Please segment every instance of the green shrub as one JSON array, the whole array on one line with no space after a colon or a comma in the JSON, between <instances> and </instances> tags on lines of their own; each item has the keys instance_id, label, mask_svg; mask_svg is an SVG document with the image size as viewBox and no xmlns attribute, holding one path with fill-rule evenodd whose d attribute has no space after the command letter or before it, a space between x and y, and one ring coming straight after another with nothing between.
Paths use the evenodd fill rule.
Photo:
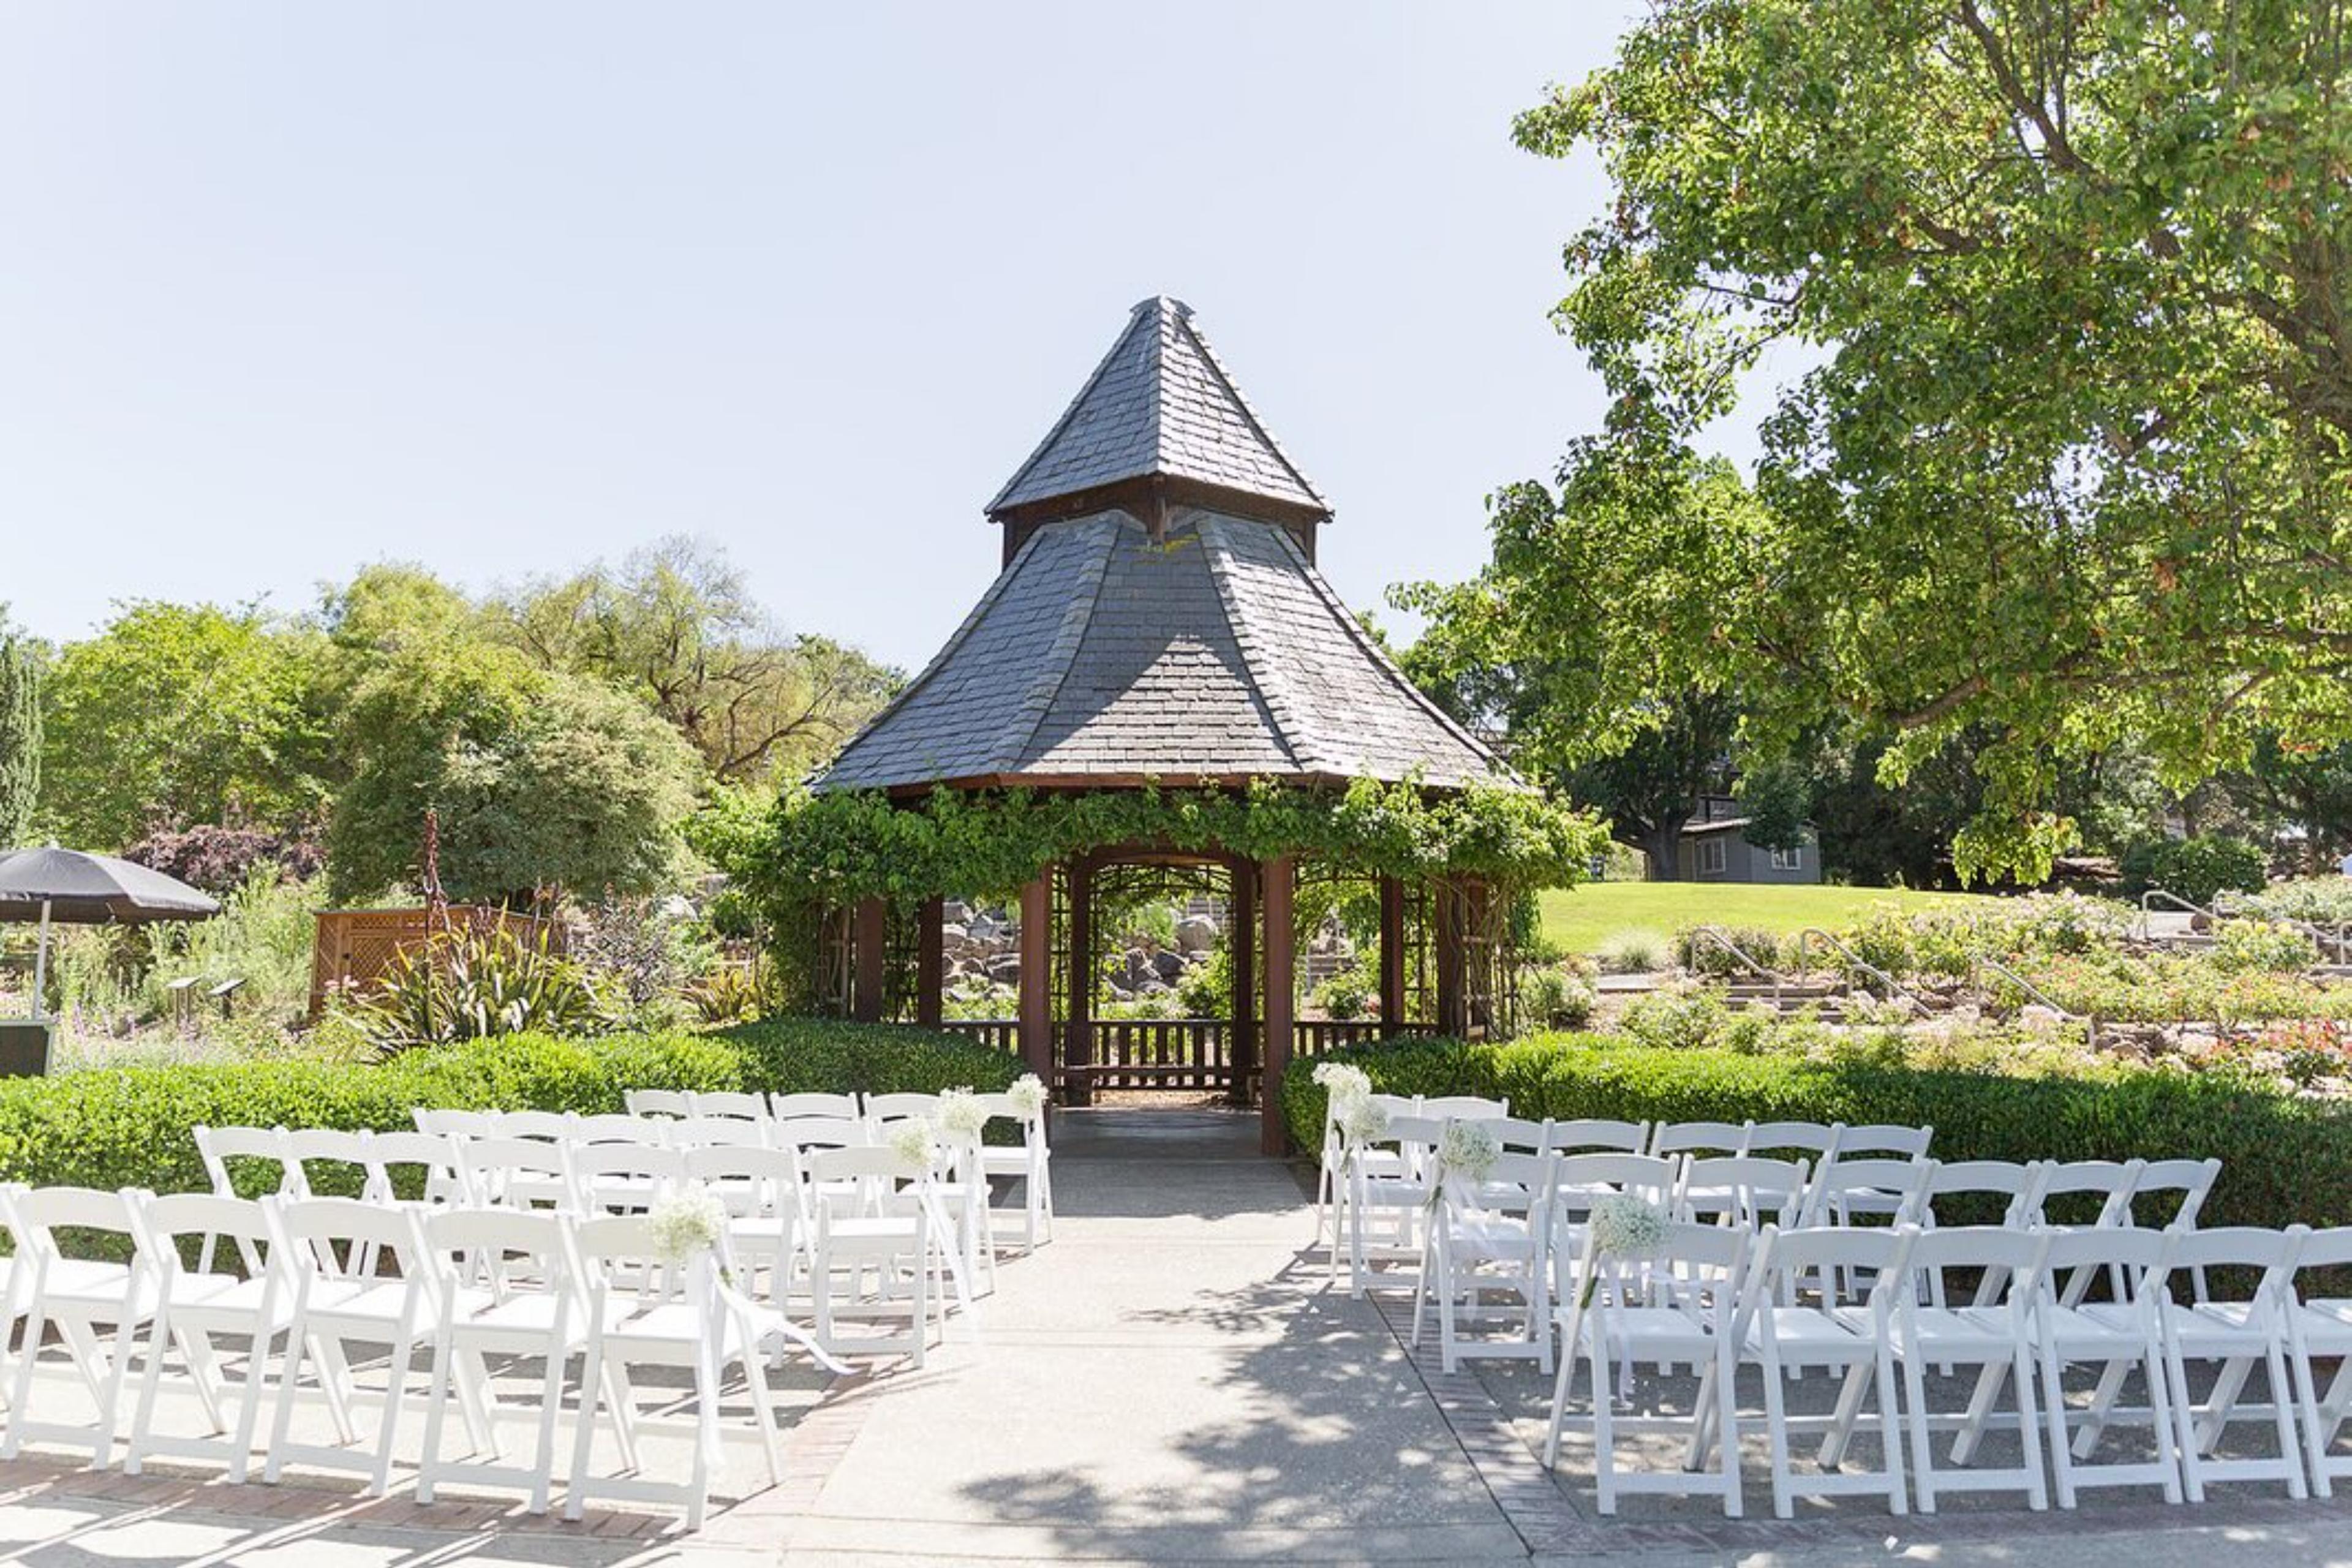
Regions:
<instances>
[{"instance_id":1,"label":"green shrub","mask_svg":"<svg viewBox=\"0 0 2352 1568\"><path fill-rule=\"evenodd\" d=\"M1515 1116L1688 1121L1800 1120L1933 1126L1932 1155L1943 1161L2219 1157L2223 1173L2200 1223L2276 1226L2298 1221L2318 1226L2352 1223L2352 1107L2277 1092L2240 1078L2104 1063L2062 1071L1952 1070L1892 1063L1864 1054L1827 1060L1725 1051L1646 1049L1591 1036L1550 1036L1496 1047L1435 1039L1396 1042L1334 1053L1369 1073L1376 1089L1395 1093L1507 1095ZM1324 1094L1305 1073L1289 1073L1283 1083L1283 1112L1294 1141L1311 1149L1320 1134Z\"/></svg>"},{"instance_id":2,"label":"green shrub","mask_svg":"<svg viewBox=\"0 0 2352 1568\"><path fill-rule=\"evenodd\" d=\"M1693 973L1731 979L1755 973L1717 942L1699 940L1695 927L1677 933L1675 945L1679 963ZM1715 927L1719 933L1757 963L1769 968L1780 968L1784 961L1782 934L1766 927Z\"/></svg>"},{"instance_id":3,"label":"green shrub","mask_svg":"<svg viewBox=\"0 0 2352 1568\"><path fill-rule=\"evenodd\" d=\"M1353 1020L1364 1015L1374 994L1373 984L1360 967L1351 966L1333 973L1314 994L1314 1000L1328 1018L1342 1021Z\"/></svg>"},{"instance_id":4,"label":"green shrub","mask_svg":"<svg viewBox=\"0 0 2352 1568\"><path fill-rule=\"evenodd\" d=\"M2231 973L2304 971L2318 962L2318 947L2308 935L2294 927L2253 920L2230 920L2218 924L2210 955L2217 967Z\"/></svg>"},{"instance_id":5,"label":"green shrub","mask_svg":"<svg viewBox=\"0 0 2352 1568\"><path fill-rule=\"evenodd\" d=\"M1710 1044L1726 1018L1727 1009L1719 993L1691 985L1679 985L1651 992L1627 1005L1619 1023L1624 1033L1641 1045L1661 1049L1690 1050L1704 1047Z\"/></svg>"},{"instance_id":6,"label":"green shrub","mask_svg":"<svg viewBox=\"0 0 2352 1568\"><path fill-rule=\"evenodd\" d=\"M1590 1023L1598 1005L1598 993L1591 982L1575 971L1558 964L1522 969L1517 980L1519 1015L1536 1028L1581 1028Z\"/></svg>"},{"instance_id":7,"label":"green shrub","mask_svg":"<svg viewBox=\"0 0 2352 1568\"><path fill-rule=\"evenodd\" d=\"M201 1191L207 1184L194 1144L193 1127L202 1124L387 1130L411 1127L414 1106L618 1112L631 1088L769 1091L934 1091L964 1084L988 1091L1007 1088L1023 1068L1016 1058L940 1032L776 1017L715 1034L676 1032L579 1039L525 1035L412 1050L375 1066L294 1061L142 1068L0 1081L0 1179L34 1184ZM274 1173L256 1170L256 1194L274 1184Z\"/></svg>"},{"instance_id":8,"label":"green shrub","mask_svg":"<svg viewBox=\"0 0 2352 1568\"><path fill-rule=\"evenodd\" d=\"M2301 920L2327 927L2352 922L2352 877L2327 875L2273 883L2260 892L2230 900L2230 908L2271 918Z\"/></svg>"},{"instance_id":9,"label":"green shrub","mask_svg":"<svg viewBox=\"0 0 2352 1568\"><path fill-rule=\"evenodd\" d=\"M2210 906L2221 892L2260 893L2266 885L2267 859L2260 846L2218 835L2205 835L2179 839L2144 840L2127 848L2119 863L2126 889L2136 896L2151 889L2160 889L2196 904Z\"/></svg>"},{"instance_id":10,"label":"green shrub","mask_svg":"<svg viewBox=\"0 0 2352 1568\"><path fill-rule=\"evenodd\" d=\"M1641 928L1628 928L1607 934L1595 950L1603 973L1648 973L1664 967L1669 959L1670 942L1661 932Z\"/></svg>"}]
</instances>

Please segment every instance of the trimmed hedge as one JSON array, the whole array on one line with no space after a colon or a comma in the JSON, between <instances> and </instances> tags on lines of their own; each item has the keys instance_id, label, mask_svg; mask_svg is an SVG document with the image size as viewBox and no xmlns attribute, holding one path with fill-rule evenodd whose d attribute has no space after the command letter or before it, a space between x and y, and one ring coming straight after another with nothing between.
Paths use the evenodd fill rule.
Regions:
<instances>
[{"instance_id":1,"label":"trimmed hedge","mask_svg":"<svg viewBox=\"0 0 2352 1568\"><path fill-rule=\"evenodd\" d=\"M1022 1071L1017 1058L955 1037L921 1030L782 1018L707 1034L678 1032L582 1039L521 1036L411 1050L373 1067L299 1061L89 1070L54 1078L0 1080L0 1179L40 1185L142 1186L163 1192L207 1188L191 1130L204 1124L387 1130L411 1128L411 1108L621 1111L627 1089L935 1091L960 1085L1001 1091ZM275 1188L275 1168L258 1162L234 1173L258 1193Z\"/></svg>"},{"instance_id":2,"label":"trimmed hedge","mask_svg":"<svg viewBox=\"0 0 2352 1568\"><path fill-rule=\"evenodd\" d=\"M2352 1225L2352 1110L2340 1104L2272 1092L2228 1079L2118 1065L2075 1076L2032 1076L1812 1060L1794 1057L1638 1047L1594 1036L1550 1036L1495 1047L1432 1039L1372 1046L1333 1054L1366 1070L1376 1088L1391 1093L1507 1096L1514 1114L1536 1119L1612 1118L1639 1121L1791 1120L1933 1126L1931 1154L1943 1161L2219 1157L2223 1172L2200 1221L2207 1226ZM1283 1110L1297 1146L1312 1150L1320 1141L1326 1096L1303 1069L1285 1075Z\"/></svg>"}]
</instances>

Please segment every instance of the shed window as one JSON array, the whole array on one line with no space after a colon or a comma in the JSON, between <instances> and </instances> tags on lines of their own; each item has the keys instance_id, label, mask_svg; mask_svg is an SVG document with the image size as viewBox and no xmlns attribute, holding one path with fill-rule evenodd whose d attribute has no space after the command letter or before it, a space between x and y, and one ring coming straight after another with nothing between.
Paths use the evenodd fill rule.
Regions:
<instances>
[{"instance_id":1,"label":"shed window","mask_svg":"<svg viewBox=\"0 0 2352 1568\"><path fill-rule=\"evenodd\" d=\"M1727 853L1725 842L1720 837L1709 836L1699 840L1697 847L1697 866L1701 875L1722 875L1727 866Z\"/></svg>"},{"instance_id":2,"label":"shed window","mask_svg":"<svg viewBox=\"0 0 2352 1568\"><path fill-rule=\"evenodd\" d=\"M1774 871L1795 872L1803 870L1803 848L1800 846L1795 847L1773 849L1770 853L1770 867Z\"/></svg>"}]
</instances>

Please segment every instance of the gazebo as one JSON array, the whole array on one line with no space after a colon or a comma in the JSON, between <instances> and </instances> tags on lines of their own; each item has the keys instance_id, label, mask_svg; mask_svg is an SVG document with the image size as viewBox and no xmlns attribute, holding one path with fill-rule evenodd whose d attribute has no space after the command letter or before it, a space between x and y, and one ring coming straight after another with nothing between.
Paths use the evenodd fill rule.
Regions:
<instances>
[{"instance_id":1,"label":"gazebo","mask_svg":"<svg viewBox=\"0 0 2352 1568\"><path fill-rule=\"evenodd\" d=\"M1261 422L1181 300L1145 299L1066 410L986 508L1003 537L1002 572L931 662L841 752L814 788L879 792L914 809L940 790L1098 794L1183 788L1243 791L1269 785L1330 792L1364 778L1443 795L1478 784L1521 788L1491 751L1415 689L1314 565L1330 507ZM1030 1067L1071 1101L1083 1102L1097 1080L1133 1082L1170 1057L1169 1032L1100 1022L1094 910L1102 879L1137 867L1221 877L1227 886L1234 1016L1178 1043L1181 1081L1262 1103L1266 1150L1284 1145L1277 1089L1292 1056L1374 1035L1418 1030L1468 1036L1486 1028L1496 987L1495 921L1475 879L1379 878L1379 1021L1316 1027L1297 1017L1298 858L1136 842L1106 845L1048 867L1020 895L1017 1047ZM941 897L897 916L882 898L859 899L839 927L847 1012L869 1020L905 1011L905 969L912 963L912 1018L942 1025Z\"/></svg>"}]
</instances>

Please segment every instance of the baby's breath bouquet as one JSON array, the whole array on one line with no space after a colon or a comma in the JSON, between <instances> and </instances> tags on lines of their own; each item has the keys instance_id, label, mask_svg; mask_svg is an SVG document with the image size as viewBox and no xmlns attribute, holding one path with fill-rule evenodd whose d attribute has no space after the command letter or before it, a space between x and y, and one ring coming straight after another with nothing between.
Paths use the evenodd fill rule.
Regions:
<instances>
[{"instance_id":1,"label":"baby's breath bouquet","mask_svg":"<svg viewBox=\"0 0 2352 1568\"><path fill-rule=\"evenodd\" d=\"M1007 1097L1024 1120L1033 1120L1043 1111L1048 1098L1045 1086L1035 1073L1025 1073L1016 1079L1007 1091Z\"/></svg>"},{"instance_id":2,"label":"baby's breath bouquet","mask_svg":"<svg viewBox=\"0 0 2352 1568\"><path fill-rule=\"evenodd\" d=\"M1631 1194L1617 1194L1599 1198L1592 1205L1588 1217L1591 1246L1597 1259L1652 1258L1664 1250L1670 1234L1668 1215L1655 1205ZM1585 1306L1591 1303L1596 1279L1587 1279L1581 1299Z\"/></svg>"},{"instance_id":3,"label":"baby's breath bouquet","mask_svg":"<svg viewBox=\"0 0 2352 1568\"><path fill-rule=\"evenodd\" d=\"M1458 1120L1447 1121L1435 1147L1431 1197L1433 1205L1449 1189L1466 1200L1488 1179L1501 1153L1501 1144L1493 1131L1482 1122Z\"/></svg>"},{"instance_id":4,"label":"baby's breath bouquet","mask_svg":"<svg viewBox=\"0 0 2352 1568\"><path fill-rule=\"evenodd\" d=\"M949 1089L941 1095L936 1115L937 1128L943 1140L960 1144L979 1142L989 1116L984 1106L970 1087Z\"/></svg>"},{"instance_id":5,"label":"baby's breath bouquet","mask_svg":"<svg viewBox=\"0 0 2352 1568\"><path fill-rule=\"evenodd\" d=\"M646 1215L654 1255L661 1263L675 1268L716 1252L725 1237L729 1215L723 1202L707 1187L697 1182L676 1190L654 1204ZM720 1279L728 1277L722 1267Z\"/></svg>"},{"instance_id":6,"label":"baby's breath bouquet","mask_svg":"<svg viewBox=\"0 0 2352 1568\"><path fill-rule=\"evenodd\" d=\"M937 1136L931 1121L926 1117L908 1117L891 1123L887 1135L887 1145L896 1155L926 1172L929 1171L934 1162Z\"/></svg>"}]
</instances>

